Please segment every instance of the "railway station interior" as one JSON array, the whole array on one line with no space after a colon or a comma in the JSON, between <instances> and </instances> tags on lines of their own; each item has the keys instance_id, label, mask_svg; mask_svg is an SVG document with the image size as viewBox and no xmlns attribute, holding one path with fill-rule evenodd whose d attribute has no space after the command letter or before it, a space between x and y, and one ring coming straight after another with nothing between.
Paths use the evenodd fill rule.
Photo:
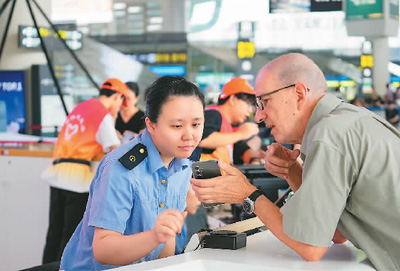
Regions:
<instances>
[{"instance_id":1,"label":"railway station interior","mask_svg":"<svg viewBox=\"0 0 400 271\"><path fill-rule=\"evenodd\" d=\"M103 82L108 78L117 78L124 82L132 81L138 84L140 91L138 109L145 111L145 91L160 76L182 76L199 87L205 97L206 105L215 104L225 84L235 77L242 77L254 86L257 74L263 66L280 55L291 53L301 53L312 59L325 75L328 91L348 103L358 104L387 120L389 103L400 113L400 56L399 1L306 0L47 0L0 0L0 252L0 271L22 270L41 265L49 221L50 185L41 178L43 171L52 163L54 147L67 116L79 103L98 96ZM285 246L256 220L256 228L261 232L248 234L246 247L235 250L194 249L180 255L124 267L116 270L238 270L245 268L256 270L375 270L374 266L363 263L367 257L351 243L329 249L327 255L318 263L306 262ZM277 202L290 192L285 180L272 176L261 166L252 167L244 164L237 166L255 186L263 188L271 201ZM236 204L225 204L206 210L209 229L223 227L248 219ZM97 155L90 166L95 170L104 155ZM262 139L263 148L272 143L270 136ZM271 244L264 247L258 240ZM399 119L393 125L398 129ZM267 186L265 179L271 180ZM259 254L264 250L267 255Z\"/></svg>"}]
</instances>

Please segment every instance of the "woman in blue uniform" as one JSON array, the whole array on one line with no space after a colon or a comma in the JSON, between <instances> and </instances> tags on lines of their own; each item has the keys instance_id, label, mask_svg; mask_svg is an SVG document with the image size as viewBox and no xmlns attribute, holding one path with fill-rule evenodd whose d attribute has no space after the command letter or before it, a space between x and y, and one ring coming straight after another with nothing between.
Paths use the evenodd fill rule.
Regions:
<instances>
[{"instance_id":1,"label":"woman in blue uniform","mask_svg":"<svg viewBox=\"0 0 400 271\"><path fill-rule=\"evenodd\" d=\"M107 155L100 163L90 188L90 193L84 217L71 238L64 251L61 262L61 270L101 270L174 255L176 235L181 233L186 215L186 200L189 190L191 173L189 157L201 139L204 125L204 97L198 87L181 77L164 76L159 78L152 84L146 97L146 130L130 142L119 147Z\"/></svg>"}]
</instances>

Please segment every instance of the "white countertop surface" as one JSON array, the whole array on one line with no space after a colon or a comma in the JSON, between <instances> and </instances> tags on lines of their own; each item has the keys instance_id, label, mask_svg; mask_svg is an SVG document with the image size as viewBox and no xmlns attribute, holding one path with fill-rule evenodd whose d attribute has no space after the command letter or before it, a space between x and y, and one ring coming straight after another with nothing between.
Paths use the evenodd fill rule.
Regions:
<instances>
[{"instance_id":1,"label":"white countertop surface","mask_svg":"<svg viewBox=\"0 0 400 271\"><path fill-rule=\"evenodd\" d=\"M278 240L270 231L265 231L247 237L247 243L246 247L236 250L211 249L207 248L163 259L146 262L114 269L115 271L142 270L157 270L162 271L166 270L181 271L228 270L232 271L237 270L247 271L270 270L371 270L375 270L368 262L364 253L356 248L350 243L339 245L336 244L331 246L323 258L318 262L306 262L302 258L289 248Z\"/></svg>"},{"instance_id":2,"label":"white countertop surface","mask_svg":"<svg viewBox=\"0 0 400 271\"><path fill-rule=\"evenodd\" d=\"M16 143L38 143L39 141L48 143L52 143L55 144L57 140L57 137L46 137L30 135L16 133L6 132L0 132L0 142L3 143L7 143L11 144Z\"/></svg>"}]
</instances>

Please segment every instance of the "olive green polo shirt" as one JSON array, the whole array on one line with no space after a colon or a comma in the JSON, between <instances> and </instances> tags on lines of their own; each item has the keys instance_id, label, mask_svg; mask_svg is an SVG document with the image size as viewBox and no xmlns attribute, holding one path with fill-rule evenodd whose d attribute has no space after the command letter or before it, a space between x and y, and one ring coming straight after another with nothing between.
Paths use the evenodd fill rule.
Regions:
<instances>
[{"instance_id":1,"label":"olive green polo shirt","mask_svg":"<svg viewBox=\"0 0 400 271\"><path fill-rule=\"evenodd\" d=\"M318 103L313 112L306 129L301 148L302 157L305 162L302 179L302 185L286 205L282 207L281 211L283 215L283 228L286 234L295 240L315 246L324 247L330 246L336 227L355 245L364 251L377 269L382 270L400 270L400 133L387 122L366 109L347 104L330 94L326 94Z\"/></svg>"}]
</instances>

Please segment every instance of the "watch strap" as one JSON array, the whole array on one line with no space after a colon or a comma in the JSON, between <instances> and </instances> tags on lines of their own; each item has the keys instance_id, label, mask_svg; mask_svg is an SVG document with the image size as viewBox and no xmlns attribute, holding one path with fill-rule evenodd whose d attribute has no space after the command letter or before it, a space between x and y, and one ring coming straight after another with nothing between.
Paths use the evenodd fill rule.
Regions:
<instances>
[{"instance_id":1,"label":"watch strap","mask_svg":"<svg viewBox=\"0 0 400 271\"><path fill-rule=\"evenodd\" d=\"M258 197L262 195L266 196L264 195L266 194L262 191L258 189L256 190L251 194L250 195L248 198L252 201L255 202Z\"/></svg>"}]
</instances>

